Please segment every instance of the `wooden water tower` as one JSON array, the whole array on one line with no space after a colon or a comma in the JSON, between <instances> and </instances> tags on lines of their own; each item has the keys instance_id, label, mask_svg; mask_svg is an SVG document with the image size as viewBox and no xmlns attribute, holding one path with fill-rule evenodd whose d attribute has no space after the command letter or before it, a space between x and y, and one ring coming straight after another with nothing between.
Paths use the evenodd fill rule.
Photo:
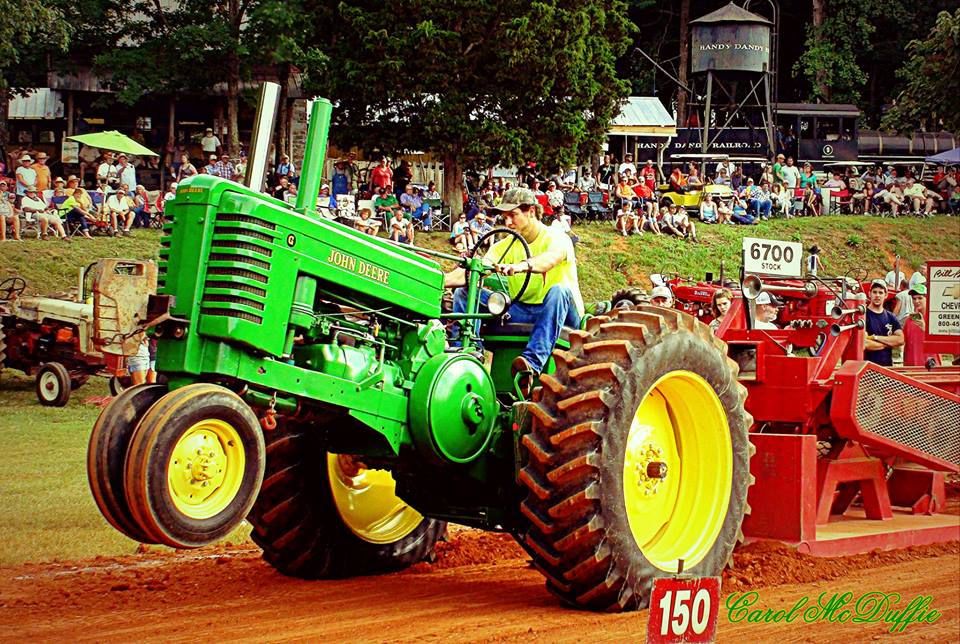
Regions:
<instances>
[{"instance_id":1,"label":"wooden water tower","mask_svg":"<svg viewBox=\"0 0 960 644\"><path fill-rule=\"evenodd\" d=\"M764 148L775 154L776 146L771 89L774 71L771 66L771 21L731 3L722 8L691 22L691 68L695 95L691 107L699 112L702 126L701 149L702 153L727 151L717 146L725 141L725 132L735 128L746 133L756 143L762 142Z\"/></svg>"}]
</instances>

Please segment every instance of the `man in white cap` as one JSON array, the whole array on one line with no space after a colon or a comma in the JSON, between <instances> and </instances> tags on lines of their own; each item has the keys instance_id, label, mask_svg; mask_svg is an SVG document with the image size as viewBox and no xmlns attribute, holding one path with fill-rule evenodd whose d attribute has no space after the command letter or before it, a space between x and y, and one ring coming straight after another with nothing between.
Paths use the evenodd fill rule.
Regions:
<instances>
[{"instance_id":1,"label":"man in white cap","mask_svg":"<svg viewBox=\"0 0 960 644\"><path fill-rule=\"evenodd\" d=\"M24 154L19 160L21 165L15 170L16 180L15 192L17 196L17 205L19 205L26 193L28 187L35 186L37 176L36 172L32 167L33 159L28 154Z\"/></svg>"},{"instance_id":2,"label":"man in white cap","mask_svg":"<svg viewBox=\"0 0 960 644\"><path fill-rule=\"evenodd\" d=\"M120 153L117 157L116 171L121 183L126 185L132 190L137 185L136 176L136 170L132 163L128 161L128 156L124 153ZM133 192L129 192L128 196L132 196Z\"/></svg>"},{"instance_id":3,"label":"man in white cap","mask_svg":"<svg viewBox=\"0 0 960 644\"><path fill-rule=\"evenodd\" d=\"M668 286L661 284L653 288L651 292L651 303L657 306L668 308L672 308L674 300L672 292Z\"/></svg>"},{"instance_id":4,"label":"man in white cap","mask_svg":"<svg viewBox=\"0 0 960 644\"><path fill-rule=\"evenodd\" d=\"M755 301L756 320L754 326L755 329L769 330L778 330L779 328L775 322L778 314L779 307L782 306L782 301L774 295L768 292L761 292Z\"/></svg>"},{"instance_id":5,"label":"man in white cap","mask_svg":"<svg viewBox=\"0 0 960 644\"><path fill-rule=\"evenodd\" d=\"M559 229L546 226L537 217L538 206L534 193L526 188L512 188L504 193L501 203L491 209L499 211L507 228L520 234L529 245L531 257L527 258L522 246L512 235L492 245L485 257L495 263L497 272L508 277L509 294L514 298L530 272L528 285L520 300L513 301L508 311L512 323L533 325L527 346L511 365L514 373L539 374L545 366L563 327L578 328L584 309L578 282L574 247L569 237ZM445 287L463 287L466 282L464 269L458 268L445 275ZM465 313L467 304L467 288L457 288L454 294L454 312ZM481 307L485 307L491 291L483 289L480 295Z\"/></svg>"}]
</instances>

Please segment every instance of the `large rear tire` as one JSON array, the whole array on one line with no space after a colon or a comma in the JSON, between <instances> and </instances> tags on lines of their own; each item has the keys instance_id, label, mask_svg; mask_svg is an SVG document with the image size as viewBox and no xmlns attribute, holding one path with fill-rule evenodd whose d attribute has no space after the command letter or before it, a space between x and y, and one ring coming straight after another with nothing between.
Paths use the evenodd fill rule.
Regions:
<instances>
[{"instance_id":1,"label":"large rear tire","mask_svg":"<svg viewBox=\"0 0 960 644\"><path fill-rule=\"evenodd\" d=\"M155 543L139 525L130 510L124 487L124 466L130 442L138 423L150 407L166 393L167 387L160 385L142 385L124 391L110 402L97 419L89 440L87 459L88 482L95 501L104 518L115 528L130 538L143 543Z\"/></svg>"},{"instance_id":2,"label":"large rear tire","mask_svg":"<svg viewBox=\"0 0 960 644\"><path fill-rule=\"evenodd\" d=\"M248 519L253 526L252 538L263 550L263 559L283 574L307 579L330 578L382 573L402 569L432 556L436 542L445 533L446 523L424 517L395 496L392 478L386 471L367 470L345 457L329 454L319 437L320 429L282 423L267 435L267 469L260 495Z\"/></svg>"},{"instance_id":3,"label":"large rear tire","mask_svg":"<svg viewBox=\"0 0 960 644\"><path fill-rule=\"evenodd\" d=\"M186 386L168 393L151 406L139 423L131 439L125 465L124 485L131 512L139 527L155 542L177 548L192 548L206 545L226 536L241 523L254 503L263 478L265 449L259 422L250 407L236 394L221 386L199 383Z\"/></svg>"},{"instance_id":4,"label":"large rear tire","mask_svg":"<svg viewBox=\"0 0 960 644\"><path fill-rule=\"evenodd\" d=\"M743 410L746 391L737 381L737 366L726 357L725 345L714 337L709 328L682 312L645 305L637 310L615 310L609 316L591 319L586 331L571 332L569 351L555 350L556 373L542 376L538 402L532 404L532 431L522 439L526 463L519 478L529 491L520 509L531 523L519 539L546 578L548 589L573 606L597 610L628 610L647 607L653 579L682 572L697 576L720 575L738 541L750 483L749 460L752 448L747 435L753 419Z\"/></svg>"}]
</instances>

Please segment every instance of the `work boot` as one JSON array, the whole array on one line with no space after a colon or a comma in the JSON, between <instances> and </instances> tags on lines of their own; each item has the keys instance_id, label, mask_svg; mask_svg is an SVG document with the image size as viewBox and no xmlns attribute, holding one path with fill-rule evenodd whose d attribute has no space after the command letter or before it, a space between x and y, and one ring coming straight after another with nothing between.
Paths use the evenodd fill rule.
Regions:
<instances>
[{"instance_id":1,"label":"work boot","mask_svg":"<svg viewBox=\"0 0 960 644\"><path fill-rule=\"evenodd\" d=\"M524 399L529 399L533 389L536 372L526 359L522 356L517 356L511 364L511 372L515 382L516 382ZM521 377L517 381L517 376Z\"/></svg>"}]
</instances>

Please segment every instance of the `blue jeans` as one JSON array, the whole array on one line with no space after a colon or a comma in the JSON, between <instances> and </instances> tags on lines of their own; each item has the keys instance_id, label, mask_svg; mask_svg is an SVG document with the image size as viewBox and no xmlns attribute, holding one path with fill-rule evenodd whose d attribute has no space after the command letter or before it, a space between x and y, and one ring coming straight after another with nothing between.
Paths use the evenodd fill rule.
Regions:
<instances>
[{"instance_id":1,"label":"blue jeans","mask_svg":"<svg viewBox=\"0 0 960 644\"><path fill-rule=\"evenodd\" d=\"M580 323L580 316L575 305L571 290L563 285L556 285L550 288L541 304L530 304L519 302L513 302L508 310L510 323L534 325L527 346L521 354L537 373L541 372L549 359L564 326L576 329ZM466 313L467 297L467 289L462 287L456 289L454 293L453 312L458 313ZM480 295L481 311L485 308L491 291L481 288ZM476 329L478 334L480 321L478 319ZM539 278L534 274L531 279Z\"/></svg>"},{"instance_id":2,"label":"blue jeans","mask_svg":"<svg viewBox=\"0 0 960 644\"><path fill-rule=\"evenodd\" d=\"M743 210L736 208L734 208L732 212L731 218L735 223L745 225L751 225L755 223L755 218L748 214Z\"/></svg>"},{"instance_id":3,"label":"blue jeans","mask_svg":"<svg viewBox=\"0 0 960 644\"><path fill-rule=\"evenodd\" d=\"M424 203L417 209L410 212L410 214L413 219L422 221L425 228L430 228L432 220L432 210L429 204Z\"/></svg>"},{"instance_id":4,"label":"blue jeans","mask_svg":"<svg viewBox=\"0 0 960 644\"><path fill-rule=\"evenodd\" d=\"M770 200L753 198L748 200L750 205L756 215L762 218L769 218L771 212L772 204Z\"/></svg>"}]
</instances>

